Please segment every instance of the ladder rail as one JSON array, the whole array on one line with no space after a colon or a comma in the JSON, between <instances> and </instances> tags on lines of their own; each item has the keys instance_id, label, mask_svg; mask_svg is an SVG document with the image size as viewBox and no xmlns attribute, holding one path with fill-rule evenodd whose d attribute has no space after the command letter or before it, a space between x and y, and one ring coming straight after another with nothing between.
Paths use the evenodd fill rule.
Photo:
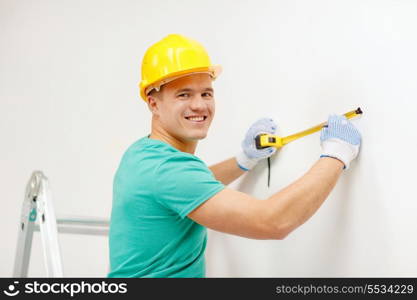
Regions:
<instances>
[{"instance_id":1,"label":"ladder rail","mask_svg":"<svg viewBox=\"0 0 417 300\"><path fill-rule=\"evenodd\" d=\"M49 183L46 177L42 174L41 188L39 200L37 201L38 207L39 226L41 234L41 238L44 251L44 260L48 277L63 277L63 271L60 248L58 238L58 232L56 218L53 206L51 192L49 188Z\"/></svg>"},{"instance_id":2,"label":"ladder rail","mask_svg":"<svg viewBox=\"0 0 417 300\"><path fill-rule=\"evenodd\" d=\"M38 176L35 171L27 184L25 192L25 196L22 207L19 228L17 245L13 273L13 277L27 277L31 246L32 246L33 234L35 228L36 212L36 202L38 191Z\"/></svg>"}]
</instances>

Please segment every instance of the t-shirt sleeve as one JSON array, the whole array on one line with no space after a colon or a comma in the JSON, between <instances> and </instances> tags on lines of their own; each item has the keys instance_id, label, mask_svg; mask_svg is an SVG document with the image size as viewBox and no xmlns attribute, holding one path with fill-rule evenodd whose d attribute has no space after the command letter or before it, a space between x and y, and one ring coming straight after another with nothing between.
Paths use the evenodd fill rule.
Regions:
<instances>
[{"instance_id":1,"label":"t-shirt sleeve","mask_svg":"<svg viewBox=\"0 0 417 300\"><path fill-rule=\"evenodd\" d=\"M164 206L178 214L182 219L197 207L226 187L220 181L216 180L210 169L198 158L191 155L178 154L170 157L165 160L155 169L153 190L155 200Z\"/></svg>"}]
</instances>

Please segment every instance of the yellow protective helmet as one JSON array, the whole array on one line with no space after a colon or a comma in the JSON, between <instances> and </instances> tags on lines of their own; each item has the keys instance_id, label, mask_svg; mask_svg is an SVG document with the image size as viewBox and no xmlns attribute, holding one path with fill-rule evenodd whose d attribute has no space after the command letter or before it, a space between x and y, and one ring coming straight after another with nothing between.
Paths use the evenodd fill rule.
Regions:
<instances>
[{"instance_id":1,"label":"yellow protective helmet","mask_svg":"<svg viewBox=\"0 0 417 300\"><path fill-rule=\"evenodd\" d=\"M145 54L142 63L142 78L139 85L140 89L140 94L143 100L147 101L146 96L154 89L158 90L164 84L180 77L194 73L208 73L215 80L221 72L222 69L220 65L212 65L208 54L203 46L196 41L178 34L170 34L150 47Z\"/></svg>"}]
</instances>

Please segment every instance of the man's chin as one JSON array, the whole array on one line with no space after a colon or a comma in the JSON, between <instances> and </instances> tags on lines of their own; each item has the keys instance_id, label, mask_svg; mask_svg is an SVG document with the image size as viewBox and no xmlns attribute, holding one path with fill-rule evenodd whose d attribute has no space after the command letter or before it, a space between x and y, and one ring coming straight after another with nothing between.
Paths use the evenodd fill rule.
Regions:
<instances>
[{"instance_id":1,"label":"man's chin","mask_svg":"<svg viewBox=\"0 0 417 300\"><path fill-rule=\"evenodd\" d=\"M207 133L206 135L202 135L190 137L189 140L192 141L197 141L205 139L207 137Z\"/></svg>"},{"instance_id":2,"label":"man's chin","mask_svg":"<svg viewBox=\"0 0 417 300\"><path fill-rule=\"evenodd\" d=\"M205 133L198 133L191 135L187 137L187 140L194 141L202 140L203 139L207 137L207 132L203 132Z\"/></svg>"}]
</instances>

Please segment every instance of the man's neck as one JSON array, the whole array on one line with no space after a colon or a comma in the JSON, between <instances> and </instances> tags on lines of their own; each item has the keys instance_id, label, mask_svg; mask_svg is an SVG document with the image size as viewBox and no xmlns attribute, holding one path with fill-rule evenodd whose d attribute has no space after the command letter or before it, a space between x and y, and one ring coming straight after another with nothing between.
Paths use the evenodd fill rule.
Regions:
<instances>
[{"instance_id":1,"label":"man's neck","mask_svg":"<svg viewBox=\"0 0 417 300\"><path fill-rule=\"evenodd\" d=\"M164 132L157 130L152 129L152 131L149 137L149 138L159 140L169 144L170 145L180 151L192 154L194 155L197 145L197 141L183 141L176 138Z\"/></svg>"}]
</instances>

